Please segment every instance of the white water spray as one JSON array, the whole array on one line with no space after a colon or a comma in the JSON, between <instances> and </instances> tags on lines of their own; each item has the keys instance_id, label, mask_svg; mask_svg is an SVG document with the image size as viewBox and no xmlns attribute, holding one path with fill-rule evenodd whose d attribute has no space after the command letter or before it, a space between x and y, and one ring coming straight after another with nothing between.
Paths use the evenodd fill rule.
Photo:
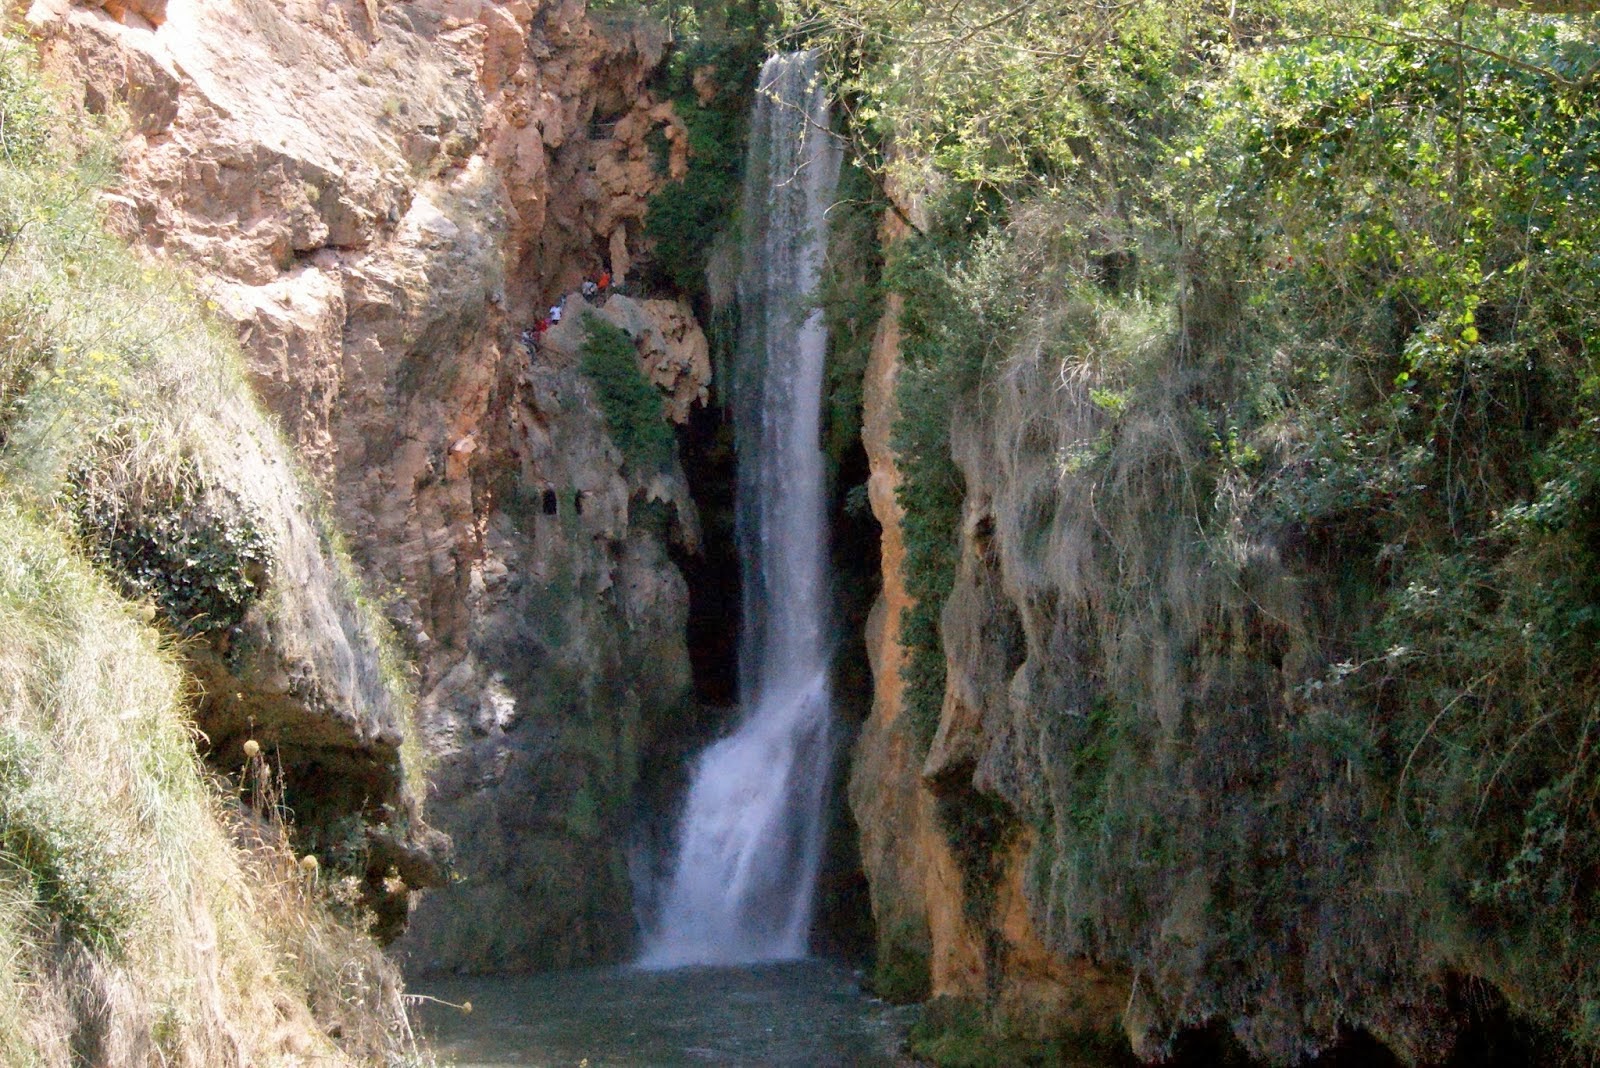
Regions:
<instances>
[{"instance_id":1,"label":"white water spray","mask_svg":"<svg viewBox=\"0 0 1600 1068\"><path fill-rule=\"evenodd\" d=\"M824 840L824 814L833 746L829 665L827 538L820 417L826 335L815 297L826 240L825 210L831 205L839 167L813 53L773 56L762 68L752 122L743 198L742 269L737 286L741 321L734 389L737 454L737 530L743 582L743 616L739 647L740 718L735 732L712 745L697 759L678 835L678 852L657 922L647 935L640 963L647 967L740 963L805 957Z\"/></svg>"}]
</instances>

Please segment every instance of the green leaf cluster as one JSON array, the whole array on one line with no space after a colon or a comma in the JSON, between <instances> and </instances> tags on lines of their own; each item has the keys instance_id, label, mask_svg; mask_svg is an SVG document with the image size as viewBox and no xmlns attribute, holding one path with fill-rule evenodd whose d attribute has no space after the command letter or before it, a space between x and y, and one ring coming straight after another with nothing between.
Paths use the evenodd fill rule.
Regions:
<instances>
[{"instance_id":1,"label":"green leaf cluster","mask_svg":"<svg viewBox=\"0 0 1600 1068\"><path fill-rule=\"evenodd\" d=\"M26 45L8 38L0 38L0 155L7 165L22 166L37 164L45 160L51 140L52 101L29 69L24 57Z\"/></svg>"},{"instance_id":2,"label":"green leaf cluster","mask_svg":"<svg viewBox=\"0 0 1600 1068\"><path fill-rule=\"evenodd\" d=\"M636 343L626 331L592 313L583 318L585 337L582 349L581 370L595 390L608 431L630 468L637 474L646 474L660 470L672 460L675 441L673 432L664 415L661 396L640 368Z\"/></svg>"},{"instance_id":3,"label":"green leaf cluster","mask_svg":"<svg viewBox=\"0 0 1600 1068\"><path fill-rule=\"evenodd\" d=\"M170 483L144 486L136 496L95 492L93 464L85 464L71 484L69 504L90 559L106 570L131 598L154 601L168 621L182 633L198 635L230 630L240 623L251 605L262 596L272 561L269 539L242 503L217 488L207 492L192 468L181 469Z\"/></svg>"}]
</instances>

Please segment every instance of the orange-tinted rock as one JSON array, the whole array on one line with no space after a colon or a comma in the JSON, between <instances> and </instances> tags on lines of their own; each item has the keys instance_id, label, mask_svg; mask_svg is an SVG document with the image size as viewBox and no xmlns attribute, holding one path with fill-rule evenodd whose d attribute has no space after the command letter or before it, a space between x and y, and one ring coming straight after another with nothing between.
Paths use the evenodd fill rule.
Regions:
<instances>
[{"instance_id":1,"label":"orange-tinted rock","mask_svg":"<svg viewBox=\"0 0 1600 1068\"><path fill-rule=\"evenodd\" d=\"M926 941L931 994L984 999L1008 1032L1045 1039L1083 1028L1110 1030L1118 1025L1129 997L1127 981L1117 973L1051 953L1040 936L1024 887L1034 839L1025 829L1009 844L987 913L977 915L938 814L934 788L961 793L990 789L982 780L995 739L989 721L1009 697L1009 667L987 655L996 628L1005 629L1008 607L997 598L984 501L969 499L962 534L962 557L954 590L942 613L948 682L939 725L925 760L917 760L909 727L902 718L904 650L898 642L901 615L911 604L904 582L903 513L895 496L900 478L891 441L898 364L900 300L891 293L870 354L864 385L863 436L870 467L868 494L881 527L882 592L869 620L867 639L874 677L874 705L856 746L849 797L860 830L863 865L869 879L881 955L895 951L894 940ZM885 220L886 240L893 242L906 234L907 221L891 212Z\"/></svg>"},{"instance_id":2,"label":"orange-tinted rock","mask_svg":"<svg viewBox=\"0 0 1600 1068\"><path fill-rule=\"evenodd\" d=\"M92 113L104 113L113 101L127 105L130 122L139 133L149 136L165 131L177 115L180 80L171 56L158 44L149 24L131 24L108 11L63 9L56 11L42 2L29 11L30 24L48 26L52 19L70 18L78 28L74 33L48 38L41 50L45 67L59 71L82 72L83 106Z\"/></svg>"},{"instance_id":3,"label":"orange-tinted rock","mask_svg":"<svg viewBox=\"0 0 1600 1068\"><path fill-rule=\"evenodd\" d=\"M1040 938L1024 888L1031 853L1036 843L1032 831L1023 831L1009 849L996 895L994 921L1002 939L996 1011L1007 1030L1030 1038L1047 1039L1078 1031L1110 1032L1120 1026L1131 988L1125 976L1081 959L1066 959L1049 951Z\"/></svg>"},{"instance_id":4,"label":"orange-tinted rock","mask_svg":"<svg viewBox=\"0 0 1600 1068\"><path fill-rule=\"evenodd\" d=\"M647 377L663 394L667 416L676 424L686 423L692 405L707 403L711 372L709 345L690 309L681 301L657 300L636 300L621 296L613 296L598 309L598 313L633 336L639 347L640 368Z\"/></svg>"},{"instance_id":5,"label":"orange-tinted rock","mask_svg":"<svg viewBox=\"0 0 1600 1068\"><path fill-rule=\"evenodd\" d=\"M860 829L863 867L868 877L881 954L896 952L885 940L923 941L926 950L932 995L975 996L984 990L985 967L980 940L964 914L961 875L937 821L934 796L923 781L909 734L900 718L903 685L900 673L905 654L898 640L901 613L912 603L904 588L902 514L894 494L900 478L890 442L899 338L899 299L891 294L875 337L864 381L863 438L870 464L869 499L882 528L882 593L869 618L867 640L874 681L873 709L858 738L849 787L851 805ZM898 237L898 221L891 218L890 239Z\"/></svg>"}]
</instances>

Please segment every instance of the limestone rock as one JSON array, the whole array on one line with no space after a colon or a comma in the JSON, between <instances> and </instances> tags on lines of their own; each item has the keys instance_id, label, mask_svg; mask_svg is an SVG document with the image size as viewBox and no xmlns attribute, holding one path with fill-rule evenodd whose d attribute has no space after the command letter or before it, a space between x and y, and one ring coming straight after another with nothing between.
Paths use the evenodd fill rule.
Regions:
<instances>
[{"instance_id":1,"label":"limestone rock","mask_svg":"<svg viewBox=\"0 0 1600 1068\"><path fill-rule=\"evenodd\" d=\"M692 405L707 403L711 376L709 345L691 310L681 301L650 299L637 300L614 294L597 309L599 315L628 332L638 344L641 369L649 380L665 394L666 410L672 421L680 425L686 422Z\"/></svg>"},{"instance_id":2,"label":"limestone rock","mask_svg":"<svg viewBox=\"0 0 1600 1068\"><path fill-rule=\"evenodd\" d=\"M521 329L587 276L640 258L647 197L687 163L683 125L647 85L666 43L659 26L600 23L576 0L534 6L526 0L284 0L280 3L37 0L28 21L48 62L92 111L125 100L134 119L118 185L103 199L109 221L128 240L185 265L240 336L254 382L326 491L359 564L414 658L438 784L429 817L458 842L457 881L418 908L406 946L421 966L492 970L620 956L632 922L622 849L637 753L689 685L683 623L687 594L662 540L694 546L699 530L681 473L672 470L643 483L625 476L577 368L554 348L531 362L516 340ZM707 373L702 336L682 308L650 311L659 381L683 409L702 396ZM301 730L359 741L338 691L323 688ZM260 699L296 693L304 674L292 656L251 669ZM641 519L651 499L670 501L669 531ZM415 860L404 841L389 849L401 871ZM421 827L406 842L427 847Z\"/></svg>"},{"instance_id":3,"label":"limestone rock","mask_svg":"<svg viewBox=\"0 0 1600 1068\"><path fill-rule=\"evenodd\" d=\"M860 829L862 862L870 884L873 915L878 929L880 961L925 954L931 995L976 996L984 990L985 964L977 933L964 915L960 873L937 821L935 798L922 779L905 723L901 721L904 651L898 640L901 614L911 603L903 581L904 542L895 490L899 479L889 435L894 417L894 383L899 342L899 299L891 294L873 344L864 382L863 436L870 464L869 499L882 528L882 593L869 618L867 639L874 683L872 710L858 737L849 784L850 803Z\"/></svg>"},{"instance_id":4,"label":"limestone rock","mask_svg":"<svg viewBox=\"0 0 1600 1068\"><path fill-rule=\"evenodd\" d=\"M180 79L173 59L157 41L150 22L130 24L112 14L113 5L107 4L104 11L73 12L68 16L78 24L79 32L52 41L42 55L47 68L84 71L84 107L92 113L104 113L113 101L127 105L130 122L139 133L149 136L163 132L177 116ZM45 6L36 4L30 15L37 19L49 17Z\"/></svg>"},{"instance_id":5,"label":"limestone rock","mask_svg":"<svg viewBox=\"0 0 1600 1068\"><path fill-rule=\"evenodd\" d=\"M867 637L874 682L873 707L854 752L848 796L861 833L861 853L878 930L880 966L926 954L928 994L986 999L1014 1033L1037 1038L1052 1038L1076 1029L1117 1027L1129 994L1121 974L1060 953L1045 943L1024 888L1035 842L1025 833L1011 844L987 908L974 908L974 888L966 885L938 811L941 794L960 806L975 792L998 796L1020 809L1019 787L995 769L1004 766L995 751L1009 752L1012 677L1023 639L1011 603L1000 586L991 525L981 493L969 498L955 590L942 612L949 672L941 719L926 759L918 762L908 724L902 719L904 649L899 645L900 615L912 604L904 584L904 536L896 493L900 478L891 442L899 341L900 298L891 293L872 346L864 381L863 437L869 462L868 497L881 526L882 592L870 618ZM890 242L904 236L905 223L890 214L885 233Z\"/></svg>"}]
</instances>

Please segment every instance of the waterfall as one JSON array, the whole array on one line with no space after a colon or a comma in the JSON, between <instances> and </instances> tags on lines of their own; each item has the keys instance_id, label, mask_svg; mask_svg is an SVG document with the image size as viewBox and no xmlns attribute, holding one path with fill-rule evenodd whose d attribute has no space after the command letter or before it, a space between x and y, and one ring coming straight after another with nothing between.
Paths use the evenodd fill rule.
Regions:
<instances>
[{"instance_id":1,"label":"waterfall","mask_svg":"<svg viewBox=\"0 0 1600 1068\"><path fill-rule=\"evenodd\" d=\"M733 388L737 459L736 524L743 585L743 616L739 644L739 718L734 731L697 757L677 837L677 855L640 963L646 967L754 962L805 957L825 831L824 814L832 752L828 557L820 419L826 335L815 294L826 243L825 211L831 203L839 167L813 53L774 56L762 67L752 119L743 198L742 265L737 289L741 321Z\"/></svg>"}]
</instances>

